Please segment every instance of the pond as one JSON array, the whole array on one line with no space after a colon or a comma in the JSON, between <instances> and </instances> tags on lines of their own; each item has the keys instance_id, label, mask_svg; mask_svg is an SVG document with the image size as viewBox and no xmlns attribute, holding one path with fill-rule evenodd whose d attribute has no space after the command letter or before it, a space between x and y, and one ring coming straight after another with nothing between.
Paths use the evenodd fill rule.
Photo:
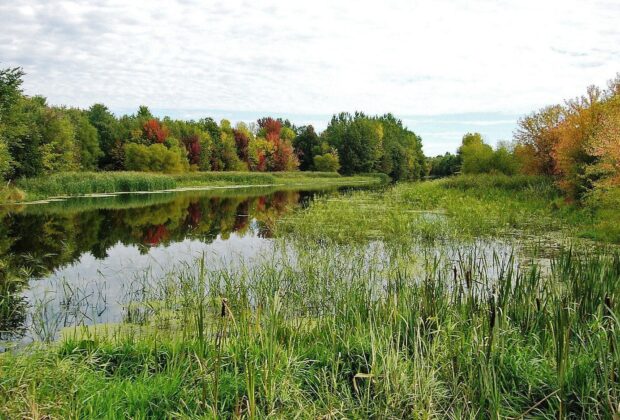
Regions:
<instances>
[{"instance_id":1,"label":"pond","mask_svg":"<svg viewBox=\"0 0 620 420\"><path fill-rule=\"evenodd\" d=\"M255 189L244 188L157 193L124 194L98 197L84 197L11 207L0 207L0 351L7 349L7 343L24 344L36 339L53 339L62 328L73 325L118 322L122 319L121 301L132 281L140 275L156 275L166 272L172 265L193 261L198 257L208 255L224 264L250 260L258 253L270 249L275 221L296 208L306 206L316 194L339 194L344 188L311 191Z\"/></svg>"}]
</instances>

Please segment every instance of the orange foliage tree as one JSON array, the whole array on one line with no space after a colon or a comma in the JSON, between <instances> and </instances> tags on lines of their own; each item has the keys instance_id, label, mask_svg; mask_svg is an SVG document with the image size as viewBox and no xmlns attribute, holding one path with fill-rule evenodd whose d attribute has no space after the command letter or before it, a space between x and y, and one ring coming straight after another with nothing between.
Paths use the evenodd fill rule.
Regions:
<instances>
[{"instance_id":1,"label":"orange foliage tree","mask_svg":"<svg viewBox=\"0 0 620 420\"><path fill-rule=\"evenodd\" d=\"M579 199L587 192L598 185L620 185L620 77L611 82L607 91L593 86L588 88L586 95L566 102L563 107L558 105L544 108L519 120L519 127L515 134L515 155L520 164L522 173L550 175L555 176L558 185L570 199Z\"/></svg>"},{"instance_id":2,"label":"orange foliage tree","mask_svg":"<svg viewBox=\"0 0 620 420\"><path fill-rule=\"evenodd\" d=\"M143 125L143 134L146 139L152 143L163 143L169 135L167 127L161 125L158 120L154 119L150 119Z\"/></svg>"}]
</instances>

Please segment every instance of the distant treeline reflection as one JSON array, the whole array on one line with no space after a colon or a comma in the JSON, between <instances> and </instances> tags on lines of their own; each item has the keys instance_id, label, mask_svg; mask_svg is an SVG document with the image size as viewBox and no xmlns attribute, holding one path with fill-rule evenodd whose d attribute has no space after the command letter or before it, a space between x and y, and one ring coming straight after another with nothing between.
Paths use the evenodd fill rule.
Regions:
<instances>
[{"instance_id":1,"label":"distant treeline reflection","mask_svg":"<svg viewBox=\"0 0 620 420\"><path fill-rule=\"evenodd\" d=\"M0 271L22 272L25 268L31 277L42 277L59 268L75 262L87 251L100 260L107 257L109 249L119 243L127 246L136 245L143 254L151 247L192 239L210 243L220 235L226 240L233 232L244 237L249 232L260 237L271 237L273 224L277 218L312 194L296 191L280 191L265 195L248 195L214 196L210 194L198 194L194 191L187 194L150 194L74 200L6 210L0 223ZM102 208L87 208L98 200Z\"/></svg>"}]
</instances>

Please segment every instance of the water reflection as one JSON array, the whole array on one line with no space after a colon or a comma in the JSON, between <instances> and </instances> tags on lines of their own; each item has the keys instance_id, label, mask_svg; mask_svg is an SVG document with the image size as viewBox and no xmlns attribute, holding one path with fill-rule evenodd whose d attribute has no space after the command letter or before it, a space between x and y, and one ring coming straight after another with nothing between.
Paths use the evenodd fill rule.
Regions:
<instances>
[{"instance_id":1,"label":"water reflection","mask_svg":"<svg viewBox=\"0 0 620 420\"><path fill-rule=\"evenodd\" d=\"M194 258L202 253L213 253L223 258L234 259L237 253L247 257L268 246L275 221L288 211L307 202L315 192L279 191L270 193L220 190L114 196L110 197L74 199L42 205L33 205L14 208L0 208L0 341L24 334L29 306L52 302L59 308L67 303L62 288L69 288L74 299L81 295L104 299L102 312L94 307L95 314L75 314L74 319L57 319L58 327L77 322L77 317L83 315L89 322L113 322L118 314L109 298L121 294L124 283L137 274L155 270L163 272L170 265ZM36 320L31 320L31 326L36 330Z\"/></svg>"}]
</instances>

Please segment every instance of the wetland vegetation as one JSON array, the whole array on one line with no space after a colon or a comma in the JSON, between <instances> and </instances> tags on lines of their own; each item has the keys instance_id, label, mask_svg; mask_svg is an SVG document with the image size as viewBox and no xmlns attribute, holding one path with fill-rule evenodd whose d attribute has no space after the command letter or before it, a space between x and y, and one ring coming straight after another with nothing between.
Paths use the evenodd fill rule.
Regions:
<instances>
[{"instance_id":1,"label":"wetland vegetation","mask_svg":"<svg viewBox=\"0 0 620 420\"><path fill-rule=\"evenodd\" d=\"M615 418L620 417L620 325L617 314L620 295L619 78L605 90L590 89L585 97L543 109L521 119L513 143L491 147L479 133L465 133L457 153L425 159L421 151L421 139L391 115L337 114L319 136L310 126L296 127L284 120L265 117L252 126L155 118L144 106L135 114L117 118L100 104L84 110L51 107L41 98L27 98L20 92L21 71L14 69L0 73L0 85L7 94L0 110L0 173L8 180L0 213L0 417L13 418ZM18 201L87 194L29 205ZM245 188L214 189L233 185Z\"/></svg>"},{"instance_id":2,"label":"wetland vegetation","mask_svg":"<svg viewBox=\"0 0 620 420\"><path fill-rule=\"evenodd\" d=\"M620 253L613 245L576 238L597 226L598 218L557 203L561 193L548 178L480 175L318 196L301 209L272 218L270 246L248 258L238 257L235 264L220 264L217 255L207 254L171 265L161 272L140 272L127 280L116 322L90 324L87 317L47 339L53 342L32 345L0 357L0 399L6 416L99 417L355 417L399 418L406 417L612 417L618 410L620 355L616 305L620 284ZM44 331L48 307L42 301L30 316L36 330ZM88 293L63 291L65 315ZM127 211L127 223L140 225L140 208ZM120 226L118 231L141 231ZM231 207L240 206L232 196Z\"/></svg>"}]
</instances>

